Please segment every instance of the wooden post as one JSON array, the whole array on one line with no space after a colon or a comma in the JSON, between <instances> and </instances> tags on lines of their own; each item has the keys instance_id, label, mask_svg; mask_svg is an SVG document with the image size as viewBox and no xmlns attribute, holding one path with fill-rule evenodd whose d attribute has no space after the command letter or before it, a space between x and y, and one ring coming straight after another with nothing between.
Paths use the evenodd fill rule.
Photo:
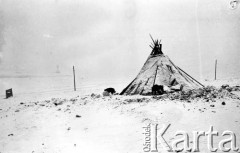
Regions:
<instances>
[{"instance_id":1,"label":"wooden post","mask_svg":"<svg viewBox=\"0 0 240 153\"><path fill-rule=\"evenodd\" d=\"M73 65L73 71L74 83L74 91L76 91L76 87L75 78L75 70Z\"/></svg>"},{"instance_id":2,"label":"wooden post","mask_svg":"<svg viewBox=\"0 0 240 153\"><path fill-rule=\"evenodd\" d=\"M217 60L215 60L215 79L216 81L216 77L217 67Z\"/></svg>"},{"instance_id":3,"label":"wooden post","mask_svg":"<svg viewBox=\"0 0 240 153\"><path fill-rule=\"evenodd\" d=\"M6 91L6 99L10 97L14 97L13 96L12 88L7 90Z\"/></svg>"}]
</instances>

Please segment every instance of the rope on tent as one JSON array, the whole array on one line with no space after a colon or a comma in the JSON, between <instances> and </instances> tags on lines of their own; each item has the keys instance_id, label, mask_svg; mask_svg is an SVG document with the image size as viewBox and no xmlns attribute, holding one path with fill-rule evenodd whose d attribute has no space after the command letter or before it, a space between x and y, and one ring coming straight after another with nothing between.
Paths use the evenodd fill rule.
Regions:
<instances>
[{"instance_id":1,"label":"rope on tent","mask_svg":"<svg viewBox=\"0 0 240 153\"><path fill-rule=\"evenodd\" d=\"M196 80L184 71L179 67L178 66L179 70L180 70L184 73L189 77L198 83L203 87L205 87L205 86Z\"/></svg>"},{"instance_id":2,"label":"rope on tent","mask_svg":"<svg viewBox=\"0 0 240 153\"><path fill-rule=\"evenodd\" d=\"M132 84L136 79L136 77L124 90L119 94L122 95L123 95Z\"/></svg>"},{"instance_id":3,"label":"rope on tent","mask_svg":"<svg viewBox=\"0 0 240 153\"><path fill-rule=\"evenodd\" d=\"M192 77L188 74L178 67L167 57L172 65L178 70L181 75L183 75L180 73L184 72L182 73L186 74L189 78L188 78L190 81L189 77L190 78L194 81L191 82L195 81L196 82L203 87L205 86L203 85ZM187 79L186 77L184 77L187 82L189 82Z\"/></svg>"},{"instance_id":4,"label":"rope on tent","mask_svg":"<svg viewBox=\"0 0 240 153\"><path fill-rule=\"evenodd\" d=\"M142 83L142 80L137 86L134 91L133 89L131 93L135 94Z\"/></svg>"},{"instance_id":5,"label":"rope on tent","mask_svg":"<svg viewBox=\"0 0 240 153\"><path fill-rule=\"evenodd\" d=\"M140 93L141 96L144 90L144 87L145 85L146 86L150 78L148 78L144 86L143 86L143 88L141 92Z\"/></svg>"}]
</instances>

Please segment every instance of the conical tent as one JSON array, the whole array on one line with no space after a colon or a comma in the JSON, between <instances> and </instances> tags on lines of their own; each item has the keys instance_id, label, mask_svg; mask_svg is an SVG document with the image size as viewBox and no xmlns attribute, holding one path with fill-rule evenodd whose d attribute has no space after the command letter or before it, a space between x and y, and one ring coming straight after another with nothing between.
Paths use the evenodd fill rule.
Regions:
<instances>
[{"instance_id":1,"label":"conical tent","mask_svg":"<svg viewBox=\"0 0 240 153\"><path fill-rule=\"evenodd\" d=\"M182 90L194 89L203 87L203 85L189 75L181 69L174 64L169 58L169 57L163 54L162 51L162 46L161 41L156 40L155 42L152 38L154 44L149 46L152 48L152 51L144 65L137 76L120 94L121 95L133 95L137 94L144 95L151 95L152 93L152 89L153 85L162 85L170 87L173 86L177 85L181 85L182 86Z\"/></svg>"}]
</instances>

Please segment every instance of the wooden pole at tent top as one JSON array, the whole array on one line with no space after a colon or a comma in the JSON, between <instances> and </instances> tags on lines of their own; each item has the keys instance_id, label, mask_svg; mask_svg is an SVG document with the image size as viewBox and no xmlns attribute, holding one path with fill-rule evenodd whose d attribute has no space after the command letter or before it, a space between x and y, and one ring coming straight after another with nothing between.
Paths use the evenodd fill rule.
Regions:
<instances>
[{"instance_id":1,"label":"wooden pole at tent top","mask_svg":"<svg viewBox=\"0 0 240 153\"><path fill-rule=\"evenodd\" d=\"M216 79L217 67L217 60L215 60L215 81Z\"/></svg>"},{"instance_id":2,"label":"wooden pole at tent top","mask_svg":"<svg viewBox=\"0 0 240 153\"><path fill-rule=\"evenodd\" d=\"M74 83L74 91L76 91L76 87L75 76L75 69L73 65L73 71Z\"/></svg>"}]
</instances>

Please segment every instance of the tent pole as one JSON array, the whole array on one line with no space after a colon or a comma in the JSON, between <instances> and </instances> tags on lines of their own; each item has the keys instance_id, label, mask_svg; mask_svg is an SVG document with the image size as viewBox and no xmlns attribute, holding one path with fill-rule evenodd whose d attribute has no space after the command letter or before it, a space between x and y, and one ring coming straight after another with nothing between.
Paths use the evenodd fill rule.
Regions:
<instances>
[{"instance_id":1,"label":"tent pole","mask_svg":"<svg viewBox=\"0 0 240 153\"><path fill-rule=\"evenodd\" d=\"M149 80L149 78L148 78L144 86L145 86L146 86ZM141 96L144 90L144 88L143 86L142 92L141 90L140 94Z\"/></svg>"},{"instance_id":2,"label":"tent pole","mask_svg":"<svg viewBox=\"0 0 240 153\"><path fill-rule=\"evenodd\" d=\"M206 87L192 77L184 71L179 67L175 66L172 61L168 58L169 60L173 65L176 69L178 69L184 73L188 76L199 84L203 87Z\"/></svg>"},{"instance_id":3,"label":"tent pole","mask_svg":"<svg viewBox=\"0 0 240 153\"><path fill-rule=\"evenodd\" d=\"M204 87L204 85L203 85L192 77L184 71L179 67L178 67L180 70L192 79L198 83L202 86Z\"/></svg>"},{"instance_id":4,"label":"tent pole","mask_svg":"<svg viewBox=\"0 0 240 153\"><path fill-rule=\"evenodd\" d=\"M155 46L156 43L152 37L151 34L149 34Z\"/></svg>"},{"instance_id":5,"label":"tent pole","mask_svg":"<svg viewBox=\"0 0 240 153\"><path fill-rule=\"evenodd\" d=\"M136 77L127 87L123 89L123 91L118 95L123 95L132 84L136 79Z\"/></svg>"},{"instance_id":6,"label":"tent pole","mask_svg":"<svg viewBox=\"0 0 240 153\"><path fill-rule=\"evenodd\" d=\"M157 74L158 66L157 66L155 74L155 76L154 80L153 85L155 85L156 76Z\"/></svg>"}]
</instances>

